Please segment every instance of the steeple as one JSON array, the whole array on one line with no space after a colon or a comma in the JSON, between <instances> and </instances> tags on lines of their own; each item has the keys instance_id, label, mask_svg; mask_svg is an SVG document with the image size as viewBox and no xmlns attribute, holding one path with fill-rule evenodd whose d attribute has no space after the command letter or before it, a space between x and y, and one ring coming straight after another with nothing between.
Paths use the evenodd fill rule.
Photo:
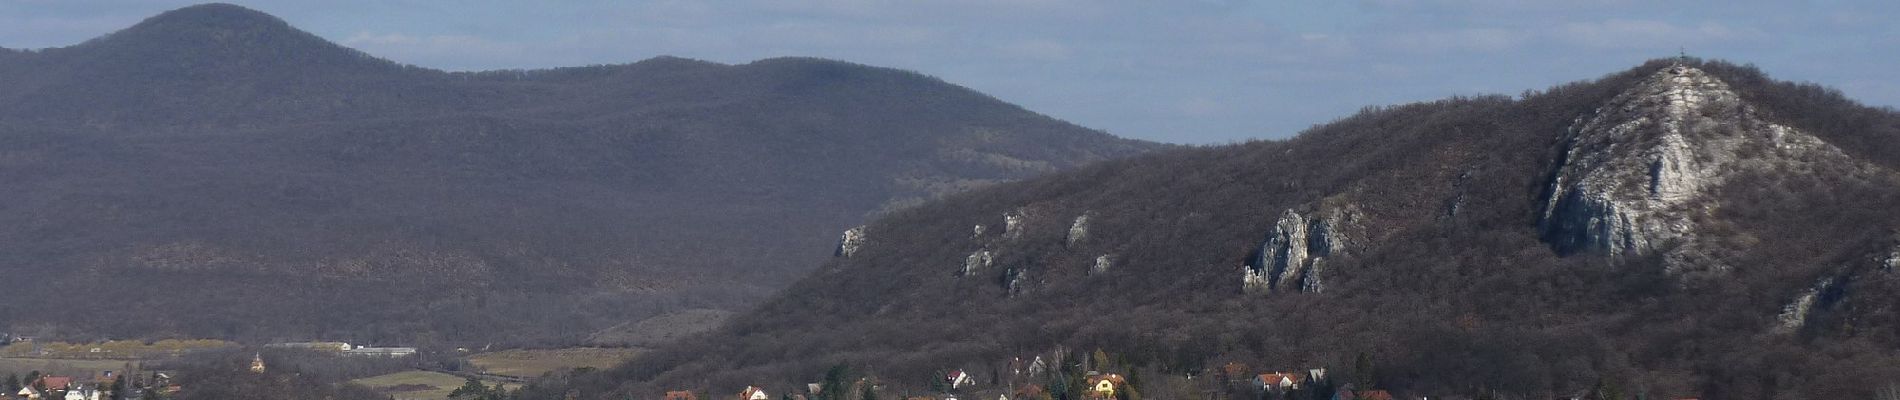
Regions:
<instances>
[{"instance_id":1,"label":"steeple","mask_svg":"<svg viewBox=\"0 0 1900 400\"><path fill-rule=\"evenodd\" d=\"M254 357L251 364L250 369L251 372L260 374L265 372L266 368L264 361L261 357L261 353L254 353Z\"/></svg>"}]
</instances>

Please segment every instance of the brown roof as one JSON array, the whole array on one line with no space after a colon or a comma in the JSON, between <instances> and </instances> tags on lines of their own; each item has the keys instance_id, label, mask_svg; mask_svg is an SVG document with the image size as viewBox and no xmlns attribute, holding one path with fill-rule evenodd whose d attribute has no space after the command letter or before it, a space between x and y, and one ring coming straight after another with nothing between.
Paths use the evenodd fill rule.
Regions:
<instances>
[{"instance_id":1,"label":"brown roof","mask_svg":"<svg viewBox=\"0 0 1900 400\"><path fill-rule=\"evenodd\" d=\"M1366 390L1368 391L1363 391L1356 394L1357 399L1366 400L1392 400L1393 396L1388 392L1384 390Z\"/></svg>"},{"instance_id":2,"label":"brown roof","mask_svg":"<svg viewBox=\"0 0 1900 400\"><path fill-rule=\"evenodd\" d=\"M665 393L665 400L696 400L696 396L690 391L669 391Z\"/></svg>"},{"instance_id":3,"label":"brown roof","mask_svg":"<svg viewBox=\"0 0 1900 400\"><path fill-rule=\"evenodd\" d=\"M64 376L44 376L40 378L40 385L48 390L65 390L69 388L72 382L73 378Z\"/></svg>"},{"instance_id":4,"label":"brown roof","mask_svg":"<svg viewBox=\"0 0 1900 400\"><path fill-rule=\"evenodd\" d=\"M1266 373L1257 375L1257 379L1263 382L1276 385L1284 379L1287 381L1297 384L1303 380L1296 374L1292 373L1283 373L1277 372L1275 373Z\"/></svg>"}]
</instances>

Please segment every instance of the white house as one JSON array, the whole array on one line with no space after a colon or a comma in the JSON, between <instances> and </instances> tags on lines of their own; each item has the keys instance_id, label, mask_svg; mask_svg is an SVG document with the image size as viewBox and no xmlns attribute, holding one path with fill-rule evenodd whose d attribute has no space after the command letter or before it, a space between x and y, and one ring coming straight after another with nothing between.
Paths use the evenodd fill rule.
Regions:
<instances>
[{"instance_id":1,"label":"white house","mask_svg":"<svg viewBox=\"0 0 1900 400\"><path fill-rule=\"evenodd\" d=\"M966 386L974 385L975 382L973 377L959 369L949 374L946 378L947 382L953 390Z\"/></svg>"},{"instance_id":2,"label":"white house","mask_svg":"<svg viewBox=\"0 0 1900 400\"><path fill-rule=\"evenodd\" d=\"M67 391L63 400L100 400L101 396L100 392L96 387L88 386L82 386Z\"/></svg>"},{"instance_id":3,"label":"white house","mask_svg":"<svg viewBox=\"0 0 1900 400\"><path fill-rule=\"evenodd\" d=\"M741 398L747 400L770 400L770 397L763 388L748 386L741 394Z\"/></svg>"}]
</instances>

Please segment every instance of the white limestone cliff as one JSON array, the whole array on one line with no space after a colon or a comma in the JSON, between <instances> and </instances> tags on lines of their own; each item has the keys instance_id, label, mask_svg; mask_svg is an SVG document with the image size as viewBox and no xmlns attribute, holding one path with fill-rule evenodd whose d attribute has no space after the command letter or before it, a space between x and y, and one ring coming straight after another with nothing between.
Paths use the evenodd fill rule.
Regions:
<instances>
[{"instance_id":1,"label":"white limestone cliff","mask_svg":"<svg viewBox=\"0 0 1900 400\"><path fill-rule=\"evenodd\" d=\"M992 253L988 250L979 250L966 257L963 268L959 275L969 276L974 274L979 271L987 269L992 266L994 258Z\"/></svg>"},{"instance_id":2,"label":"white limestone cliff","mask_svg":"<svg viewBox=\"0 0 1900 400\"><path fill-rule=\"evenodd\" d=\"M840 238L839 243L835 252L836 256L848 258L851 257L861 250L865 243L866 239L864 226L858 226L844 231Z\"/></svg>"},{"instance_id":3,"label":"white limestone cliff","mask_svg":"<svg viewBox=\"0 0 1900 400\"><path fill-rule=\"evenodd\" d=\"M1340 228L1353 226L1358 215L1349 207L1331 208L1305 215L1291 209L1283 211L1264 241L1244 268L1242 277L1243 289L1250 293L1264 293L1292 290L1315 292L1322 291L1321 278L1325 258L1342 252L1346 248Z\"/></svg>"},{"instance_id":4,"label":"white limestone cliff","mask_svg":"<svg viewBox=\"0 0 1900 400\"><path fill-rule=\"evenodd\" d=\"M1696 68L1673 66L1654 73L1573 125L1566 136L1566 149L1547 186L1548 195L1538 222L1539 234L1561 254L1601 251L1618 260L1674 248L1665 256L1673 273L1696 248L1697 218L1718 206L1707 194L1741 170L1754 168L1801 169L1788 167L1822 155L1838 156L1841 152L1811 136L1761 119L1726 83ZM1701 266L1721 270L1722 266Z\"/></svg>"},{"instance_id":5,"label":"white limestone cliff","mask_svg":"<svg viewBox=\"0 0 1900 400\"><path fill-rule=\"evenodd\" d=\"M1107 273L1113 266L1113 256L1106 254L1096 257L1089 270L1090 275Z\"/></svg>"},{"instance_id":6,"label":"white limestone cliff","mask_svg":"<svg viewBox=\"0 0 1900 400\"><path fill-rule=\"evenodd\" d=\"M1068 231L1066 242L1067 246L1074 246L1086 240L1089 234L1089 215L1086 213L1076 217Z\"/></svg>"}]
</instances>

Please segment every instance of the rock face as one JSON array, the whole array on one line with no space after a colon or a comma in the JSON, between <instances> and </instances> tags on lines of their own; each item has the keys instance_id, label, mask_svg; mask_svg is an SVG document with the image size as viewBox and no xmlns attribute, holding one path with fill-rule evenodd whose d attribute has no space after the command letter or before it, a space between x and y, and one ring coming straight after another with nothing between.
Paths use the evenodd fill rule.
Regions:
<instances>
[{"instance_id":1,"label":"rock face","mask_svg":"<svg viewBox=\"0 0 1900 400\"><path fill-rule=\"evenodd\" d=\"M979 271L989 268L993 263L994 258L992 253L988 250L979 250L966 257L963 268L960 275L969 276Z\"/></svg>"},{"instance_id":2,"label":"rock face","mask_svg":"<svg viewBox=\"0 0 1900 400\"><path fill-rule=\"evenodd\" d=\"M1113 257L1106 254L1104 254L1097 257L1089 270L1089 274L1100 274L1108 272L1113 267Z\"/></svg>"},{"instance_id":3,"label":"rock face","mask_svg":"<svg viewBox=\"0 0 1900 400\"><path fill-rule=\"evenodd\" d=\"M1896 269L1900 269L1900 246L1896 246L1884 259L1880 266L1883 272L1890 272Z\"/></svg>"},{"instance_id":4,"label":"rock face","mask_svg":"<svg viewBox=\"0 0 1900 400\"><path fill-rule=\"evenodd\" d=\"M1325 258L1343 251L1345 247L1340 228L1350 226L1357 214L1346 208L1333 208L1308 215L1304 215L1291 209L1284 211L1254 256L1250 258L1243 272L1243 289L1250 293L1266 293L1287 290L1298 290L1304 292L1322 291L1321 278Z\"/></svg>"},{"instance_id":5,"label":"rock face","mask_svg":"<svg viewBox=\"0 0 1900 400\"><path fill-rule=\"evenodd\" d=\"M1074 246L1086 240L1089 234L1089 216L1085 212L1083 215L1076 217L1069 230L1067 235L1066 242L1067 246Z\"/></svg>"},{"instance_id":6,"label":"rock face","mask_svg":"<svg viewBox=\"0 0 1900 400\"><path fill-rule=\"evenodd\" d=\"M1666 259L1674 261L1695 250L1693 241L1697 228L1694 217L1716 206L1704 195L1743 168L1784 168L1819 153L1840 153L1836 149L1804 133L1762 120L1727 84L1693 67L1674 66L1658 71L1575 123L1567 133L1565 153L1552 173L1538 226L1541 237L1561 255L1598 250L1617 260L1671 248L1676 249Z\"/></svg>"},{"instance_id":7,"label":"rock face","mask_svg":"<svg viewBox=\"0 0 1900 400\"><path fill-rule=\"evenodd\" d=\"M1024 228L1024 212L1020 210L1016 211L1010 212L1004 215L1004 228L1003 237L1006 239L1016 239L1021 237Z\"/></svg>"},{"instance_id":8,"label":"rock face","mask_svg":"<svg viewBox=\"0 0 1900 400\"><path fill-rule=\"evenodd\" d=\"M864 226L858 226L844 231L835 252L835 256L848 258L854 255L863 248L866 239Z\"/></svg>"},{"instance_id":9,"label":"rock face","mask_svg":"<svg viewBox=\"0 0 1900 400\"><path fill-rule=\"evenodd\" d=\"M1808 289L1784 306L1782 311L1777 317L1777 324L1771 331L1780 334L1791 334L1799 331L1807 322L1812 312L1821 301L1823 297L1829 295L1831 291L1838 289L1842 283L1840 278L1822 278L1814 286ZM1831 293L1837 297L1839 293Z\"/></svg>"}]
</instances>

